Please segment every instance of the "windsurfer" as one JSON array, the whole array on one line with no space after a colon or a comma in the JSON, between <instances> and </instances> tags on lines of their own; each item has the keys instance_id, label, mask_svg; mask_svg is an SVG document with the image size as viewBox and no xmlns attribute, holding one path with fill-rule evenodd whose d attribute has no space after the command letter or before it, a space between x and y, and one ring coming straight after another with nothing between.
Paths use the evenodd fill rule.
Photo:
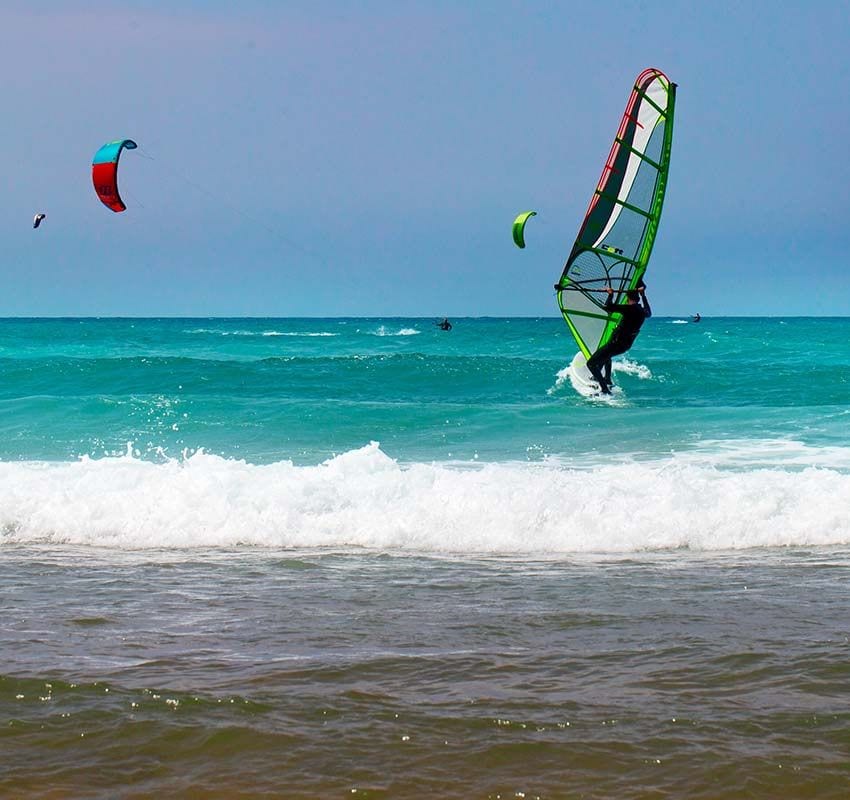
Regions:
<instances>
[{"instance_id":1,"label":"windsurfer","mask_svg":"<svg viewBox=\"0 0 850 800\"><path fill-rule=\"evenodd\" d=\"M437 323L438 327L444 331L449 331L452 329L452 325L448 319L444 318L441 322Z\"/></svg>"},{"instance_id":2,"label":"windsurfer","mask_svg":"<svg viewBox=\"0 0 850 800\"><path fill-rule=\"evenodd\" d=\"M587 367L599 385L603 394L610 394L611 380L611 360L613 356L623 354L631 348L646 318L651 317L651 309L645 294L645 285L641 280L636 289L626 290L627 303L623 304L614 303L613 290L610 286L606 287L608 294L604 308L610 313L618 313L623 316L608 342L597 350L587 361Z\"/></svg>"}]
</instances>

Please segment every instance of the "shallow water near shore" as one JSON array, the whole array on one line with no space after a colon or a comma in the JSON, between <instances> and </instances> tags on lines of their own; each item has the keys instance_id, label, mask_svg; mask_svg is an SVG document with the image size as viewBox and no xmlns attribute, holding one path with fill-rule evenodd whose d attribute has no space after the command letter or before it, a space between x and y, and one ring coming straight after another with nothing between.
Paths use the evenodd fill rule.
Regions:
<instances>
[{"instance_id":1,"label":"shallow water near shore","mask_svg":"<svg viewBox=\"0 0 850 800\"><path fill-rule=\"evenodd\" d=\"M642 796L647 792L696 797L840 796L847 790L848 712L845 700L850 636L846 549L605 557L544 561L491 558L468 559L321 551L159 551L122 553L85 548L17 546L3 550L0 579L7 592L0 699L6 767L0 780L0 794L11 796L144 796L157 792L211 796L517 797Z\"/></svg>"}]
</instances>

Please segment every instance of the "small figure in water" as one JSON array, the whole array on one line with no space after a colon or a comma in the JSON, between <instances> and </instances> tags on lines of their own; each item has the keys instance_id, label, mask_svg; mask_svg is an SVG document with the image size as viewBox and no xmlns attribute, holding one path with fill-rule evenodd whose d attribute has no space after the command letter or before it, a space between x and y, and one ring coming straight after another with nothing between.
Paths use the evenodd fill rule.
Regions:
<instances>
[{"instance_id":1,"label":"small figure in water","mask_svg":"<svg viewBox=\"0 0 850 800\"><path fill-rule=\"evenodd\" d=\"M700 322L702 316L698 313L692 317L692 322L696 323Z\"/></svg>"},{"instance_id":2,"label":"small figure in water","mask_svg":"<svg viewBox=\"0 0 850 800\"><path fill-rule=\"evenodd\" d=\"M38 228L44 218L46 218L46 214L42 213L38 213L34 216L33 223L33 227L34 229Z\"/></svg>"},{"instance_id":3,"label":"small figure in water","mask_svg":"<svg viewBox=\"0 0 850 800\"><path fill-rule=\"evenodd\" d=\"M449 331L452 329L452 325L446 317L441 322L437 323L439 328L444 331Z\"/></svg>"},{"instance_id":4,"label":"small figure in water","mask_svg":"<svg viewBox=\"0 0 850 800\"><path fill-rule=\"evenodd\" d=\"M608 342L597 350L587 361L587 367L599 385L602 393L610 395L611 379L611 357L627 352L633 344L646 318L650 317L652 312L645 294L645 284L641 280L636 289L626 290L627 303L617 305L613 300L613 289L609 286L605 289L609 293L604 306L606 311L621 314L622 318Z\"/></svg>"}]
</instances>

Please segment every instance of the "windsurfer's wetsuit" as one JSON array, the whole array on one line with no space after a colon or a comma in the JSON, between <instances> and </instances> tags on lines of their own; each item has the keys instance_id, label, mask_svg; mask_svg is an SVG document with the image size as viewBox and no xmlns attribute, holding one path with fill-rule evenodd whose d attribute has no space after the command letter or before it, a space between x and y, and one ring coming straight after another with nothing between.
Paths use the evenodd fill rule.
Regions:
<instances>
[{"instance_id":1,"label":"windsurfer's wetsuit","mask_svg":"<svg viewBox=\"0 0 850 800\"><path fill-rule=\"evenodd\" d=\"M452 328L452 326L448 319L444 319L442 322L438 323L438 327L442 330L446 331L450 331Z\"/></svg>"},{"instance_id":2,"label":"windsurfer's wetsuit","mask_svg":"<svg viewBox=\"0 0 850 800\"><path fill-rule=\"evenodd\" d=\"M628 304L617 304L613 302L613 294L606 299L604 309L610 313L618 313L622 315L622 319L615 329L609 341L595 352L587 361L587 367L599 385L603 393L610 393L611 375L611 358L626 352L631 348L646 318L651 317L651 309L645 295L641 293L639 302Z\"/></svg>"}]
</instances>

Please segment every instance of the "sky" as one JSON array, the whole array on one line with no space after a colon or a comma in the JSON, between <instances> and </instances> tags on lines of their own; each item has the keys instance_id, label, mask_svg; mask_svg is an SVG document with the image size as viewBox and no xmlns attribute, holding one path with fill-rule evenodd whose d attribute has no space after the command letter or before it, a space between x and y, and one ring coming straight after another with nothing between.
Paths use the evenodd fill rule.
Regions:
<instances>
[{"instance_id":1,"label":"sky","mask_svg":"<svg viewBox=\"0 0 850 800\"><path fill-rule=\"evenodd\" d=\"M553 316L558 314L554 286L578 231L635 78L646 66L658 67L678 85L670 178L661 225L645 281L657 315L850 315L850 163L850 2L830 2L538 2L221 0L0 2L0 67L4 75L0 149L5 155L0 196L0 316ZM116 215L99 203L91 184L91 158L101 143L130 137L141 146L122 155L119 184L128 211ZM523 251L513 246L510 229L517 212L534 209ZM48 214L38 231L30 224L37 210Z\"/></svg>"}]
</instances>

